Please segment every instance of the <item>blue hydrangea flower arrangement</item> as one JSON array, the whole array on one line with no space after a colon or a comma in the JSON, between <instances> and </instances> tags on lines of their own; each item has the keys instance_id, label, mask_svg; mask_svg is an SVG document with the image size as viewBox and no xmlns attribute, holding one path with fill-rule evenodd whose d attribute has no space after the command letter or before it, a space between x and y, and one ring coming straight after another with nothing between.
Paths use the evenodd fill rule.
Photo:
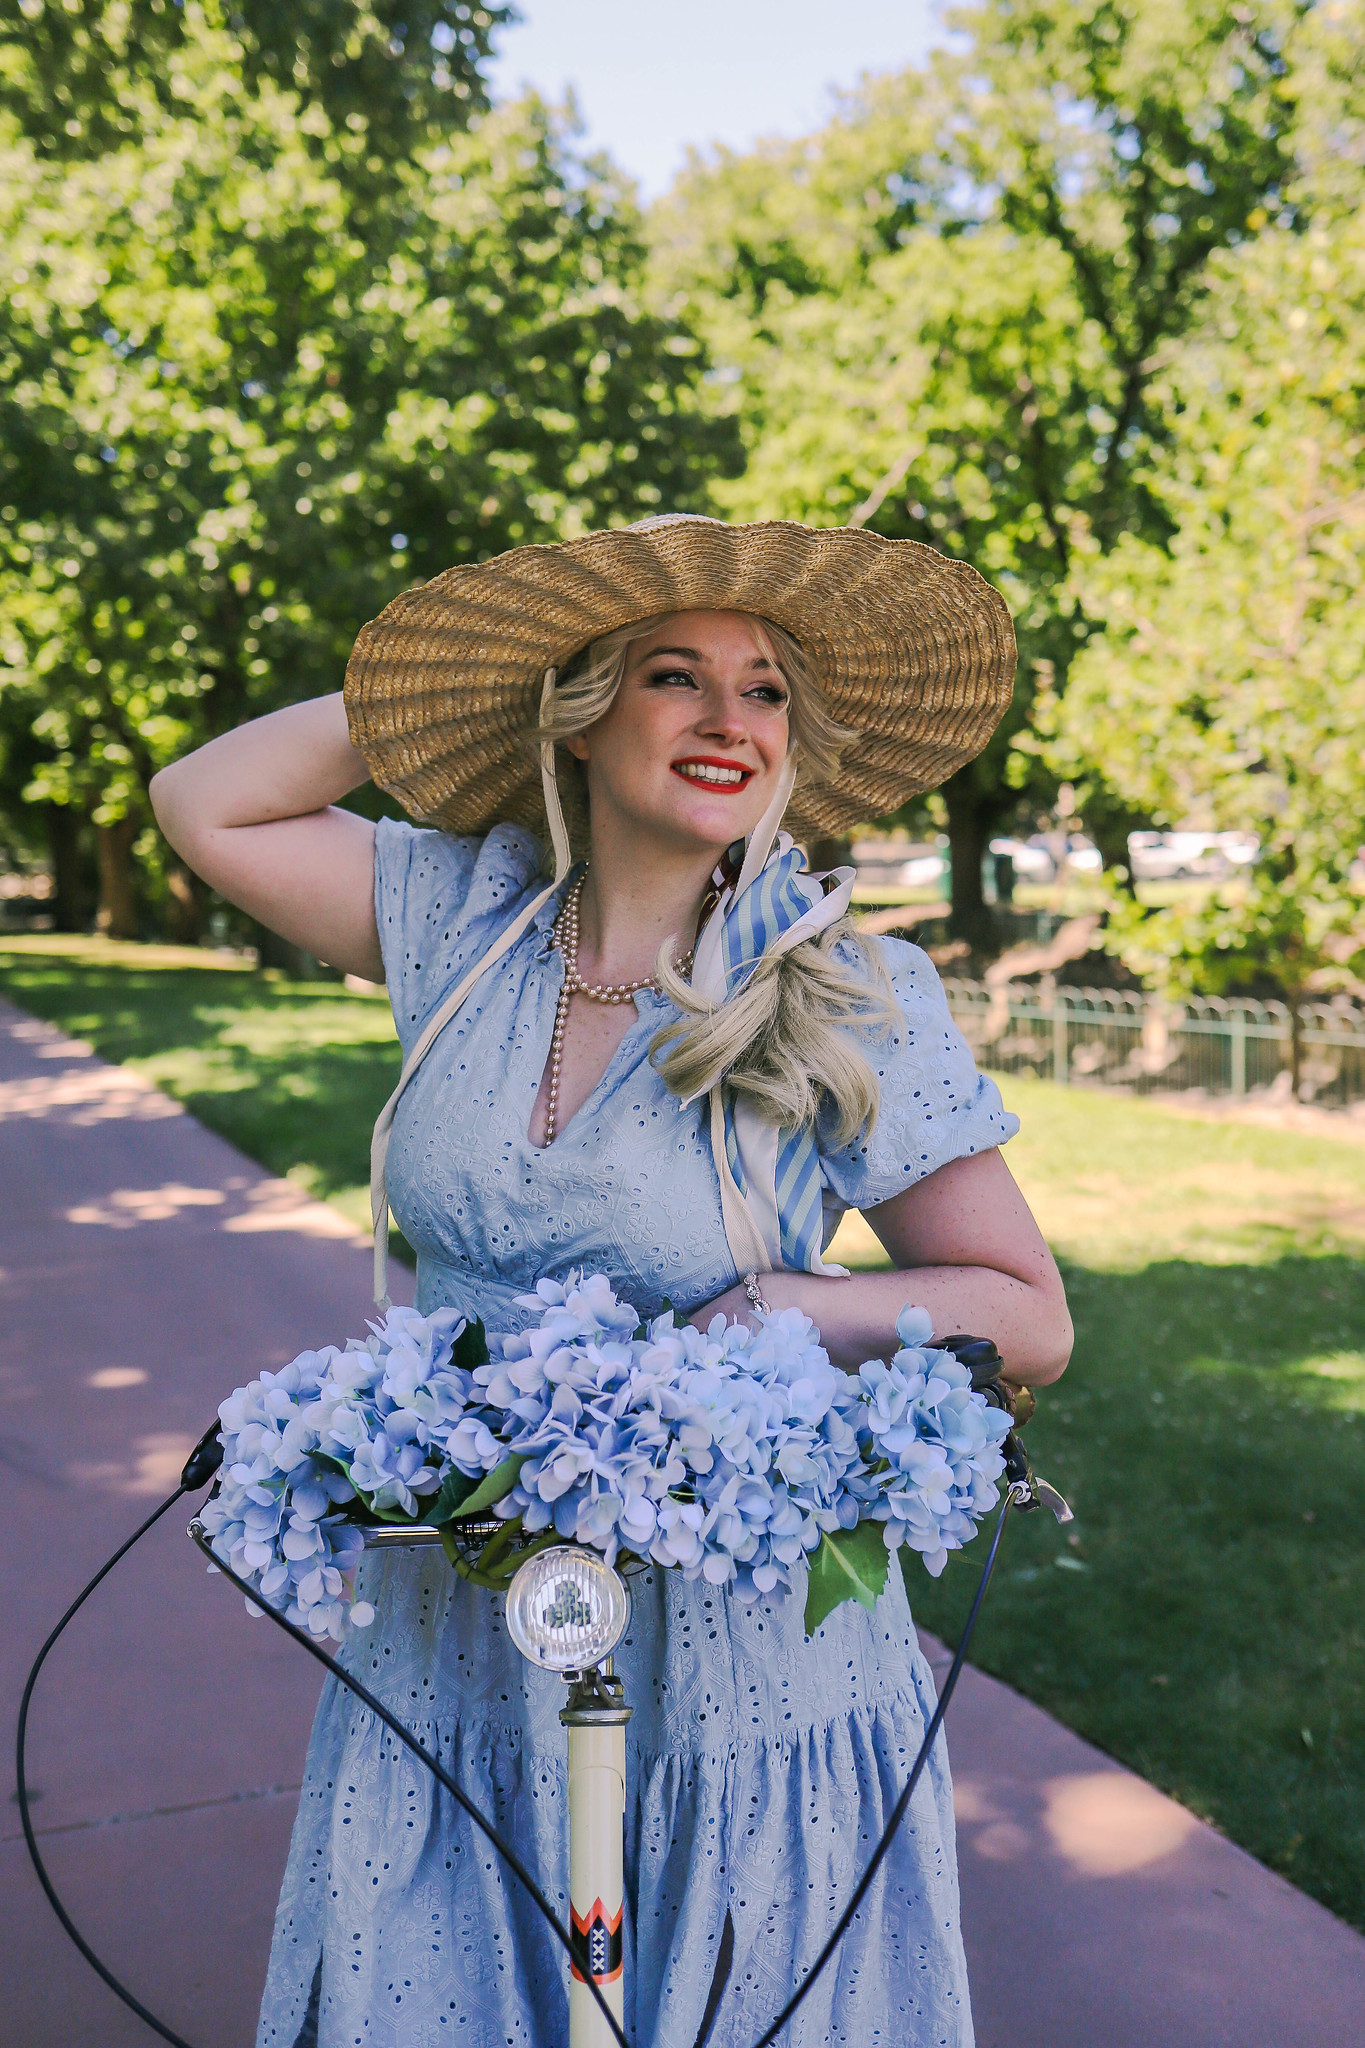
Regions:
<instances>
[{"instance_id":1,"label":"blue hydrangea flower arrangement","mask_svg":"<svg viewBox=\"0 0 1365 2048\"><path fill-rule=\"evenodd\" d=\"M537 1317L523 1331L492 1338L454 1313L390 1309L365 1340L309 1353L237 1390L220 1408L224 1457L219 1490L201 1515L215 1552L267 1602L315 1634L338 1637L373 1620L373 1608L352 1593L367 1524L434 1524L457 1571L492 1589L503 1588L528 1551L566 1540L594 1548L610 1562L648 1561L732 1590L741 1601L788 1597L804 1582L808 1631L846 1597L874 1605L894 1550L907 1543L937 1575L995 1498L1010 1417L972 1389L968 1370L950 1353L933 1348L929 1315L912 1306L900 1314L897 1353L847 1374L832 1366L811 1320L795 1308L756 1318L757 1328L716 1316L704 1332L665 1313L644 1324L601 1275L572 1274L518 1300ZM498 1526L473 1557L458 1539L462 1525L493 1519Z\"/></svg>"}]
</instances>

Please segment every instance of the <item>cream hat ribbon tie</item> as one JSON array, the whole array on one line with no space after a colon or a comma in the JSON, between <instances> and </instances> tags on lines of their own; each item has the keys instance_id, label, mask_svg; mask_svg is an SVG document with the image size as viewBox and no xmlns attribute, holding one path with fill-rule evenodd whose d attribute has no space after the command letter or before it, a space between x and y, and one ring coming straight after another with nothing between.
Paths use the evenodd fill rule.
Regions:
<instances>
[{"instance_id":1,"label":"cream hat ribbon tie","mask_svg":"<svg viewBox=\"0 0 1365 2048\"><path fill-rule=\"evenodd\" d=\"M571 849L558 791L553 742L543 741L540 747L541 775L554 859L553 879L521 911L486 954L460 980L429 1019L405 1061L396 1086L377 1119L372 1136L370 1189L373 1230L373 1298L382 1311L390 1306L387 1284L388 1253L391 1215L386 1182L387 1155L395 1113L406 1088L445 1027L459 1011L481 976L511 949L561 885L571 864ZM548 713L557 674L553 667L546 669L541 692L541 719Z\"/></svg>"}]
</instances>

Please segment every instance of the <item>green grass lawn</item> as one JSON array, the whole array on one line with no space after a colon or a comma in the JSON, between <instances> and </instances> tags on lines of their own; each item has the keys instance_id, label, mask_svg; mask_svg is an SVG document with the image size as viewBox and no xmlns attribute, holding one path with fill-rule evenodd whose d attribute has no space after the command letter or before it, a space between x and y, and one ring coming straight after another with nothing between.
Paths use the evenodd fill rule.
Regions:
<instances>
[{"instance_id":1,"label":"green grass lawn","mask_svg":"<svg viewBox=\"0 0 1365 2048\"><path fill-rule=\"evenodd\" d=\"M132 1066L261 1164L336 1205L365 1230L369 1227L368 1157L371 1126L398 1077L398 1047L386 994L355 994L333 981L291 981L275 970L260 971L234 957L195 949L40 936L0 940L0 994L86 1041L103 1057Z\"/></svg>"},{"instance_id":2,"label":"green grass lawn","mask_svg":"<svg viewBox=\"0 0 1365 2048\"><path fill-rule=\"evenodd\" d=\"M1365 1929L1365 1552L1358 1505L1365 1444L1365 1146L1245 1125L1193 1121L1136 1101L1013 1079L1003 1089L1024 1127L1006 1153L1064 1267L1078 1335L1065 1379L1042 1395L1027 1438L1037 1468L1064 1491L1078 1518L1068 1534L1042 1514L1013 1520L972 1657ZM934 1583L913 1563L908 1578L918 1618L954 1642L980 1569L969 1548Z\"/></svg>"},{"instance_id":3,"label":"green grass lawn","mask_svg":"<svg viewBox=\"0 0 1365 2048\"><path fill-rule=\"evenodd\" d=\"M1077 1328L1076 1358L1065 1380L1044 1394L1028 1435L1035 1462L1069 1496L1078 1518L1069 1537L1041 1515L1014 1519L972 1656L1365 1929L1365 1560L1356 1497L1365 1439L1365 1146L1233 1123L1200 1122L1117 1096L1009 1079L1004 1092L1025 1126L1006 1154L1065 1267ZM364 1219L368 1129L397 1071L386 1002L323 983L292 983L204 953L42 938L0 942L0 991L146 1074L248 1153ZM980 1565L969 1549L934 1583L912 1561L909 1582L918 1617L953 1641ZM851 1225L843 1245L853 1260L875 1259L875 1245Z\"/></svg>"}]
</instances>

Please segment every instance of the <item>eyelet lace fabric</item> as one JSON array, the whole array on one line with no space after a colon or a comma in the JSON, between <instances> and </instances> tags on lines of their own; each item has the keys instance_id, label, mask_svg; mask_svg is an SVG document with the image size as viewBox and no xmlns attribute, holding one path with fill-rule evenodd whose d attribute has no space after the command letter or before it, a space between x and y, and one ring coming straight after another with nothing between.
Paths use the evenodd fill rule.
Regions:
<instances>
[{"instance_id":1,"label":"eyelet lace fabric","mask_svg":"<svg viewBox=\"0 0 1365 2048\"><path fill-rule=\"evenodd\" d=\"M627 1729L626 2028L636 2048L695 2048L728 1913L735 1957L708 2048L749 2048L826 1939L909 1771L934 1699L897 1569L874 1613L845 1604L807 1641L800 1597L745 1607L722 1591L653 1569L632 1580L633 1620L617 1659L634 1715ZM399 1107L388 1160L393 1210L418 1254L418 1307L455 1306L499 1329L525 1321L512 1299L542 1275L588 1265L648 1312L670 1301L684 1314L736 1284L701 1106L683 1111L648 1063L648 1044L673 1007L651 990L595 1091L546 1151L525 1136L549 1044L562 965L549 943L553 900L442 1035ZM259 2048L564 2048L568 1991L561 1954L513 1877L425 1770L331 1680L319 1704L277 1920L258 2038ZM506 1637L501 1600L459 1582L439 1553L384 1551L364 1560L360 1589L378 1617L343 1653L366 1684L412 1727L518 1850L567 1918L567 1815L561 1681L527 1667ZM877 1881L832 1965L787 2033L791 2048L971 2048L972 2027L960 1933L950 1783L941 1742ZM823 1157L828 1229L845 1207L881 1202L951 1159L1002 1143L1016 1127L953 1027L933 967L915 948L885 947L905 1026L871 1049L884 1097L871 1139ZM480 843L385 822L377 834L376 907L399 1035L406 1049L454 977L477 959L538 883L539 847L510 825Z\"/></svg>"}]
</instances>

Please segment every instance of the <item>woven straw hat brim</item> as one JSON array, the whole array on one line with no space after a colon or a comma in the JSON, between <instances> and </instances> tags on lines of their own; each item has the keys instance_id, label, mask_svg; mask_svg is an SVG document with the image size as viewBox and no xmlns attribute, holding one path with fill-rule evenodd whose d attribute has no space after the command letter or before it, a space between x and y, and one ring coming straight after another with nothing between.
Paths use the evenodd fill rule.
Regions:
<instances>
[{"instance_id":1,"label":"woven straw hat brim","mask_svg":"<svg viewBox=\"0 0 1365 2048\"><path fill-rule=\"evenodd\" d=\"M563 544L519 548L482 564L455 567L399 597L360 633L346 671L345 696L351 735L377 781L414 817L458 833L481 834L505 818L534 824L542 814L539 760L527 737L537 725L544 670L563 667L588 642L635 620L690 609L736 609L762 614L799 640L818 672L834 717L856 731L831 782L799 780L785 821L797 836L842 833L938 785L983 749L1009 703L1017 655L1012 624L1004 599L972 568L911 540L894 541L856 529L812 529L790 521L735 525L708 519L680 519L650 526L597 532Z\"/></svg>"}]
</instances>

